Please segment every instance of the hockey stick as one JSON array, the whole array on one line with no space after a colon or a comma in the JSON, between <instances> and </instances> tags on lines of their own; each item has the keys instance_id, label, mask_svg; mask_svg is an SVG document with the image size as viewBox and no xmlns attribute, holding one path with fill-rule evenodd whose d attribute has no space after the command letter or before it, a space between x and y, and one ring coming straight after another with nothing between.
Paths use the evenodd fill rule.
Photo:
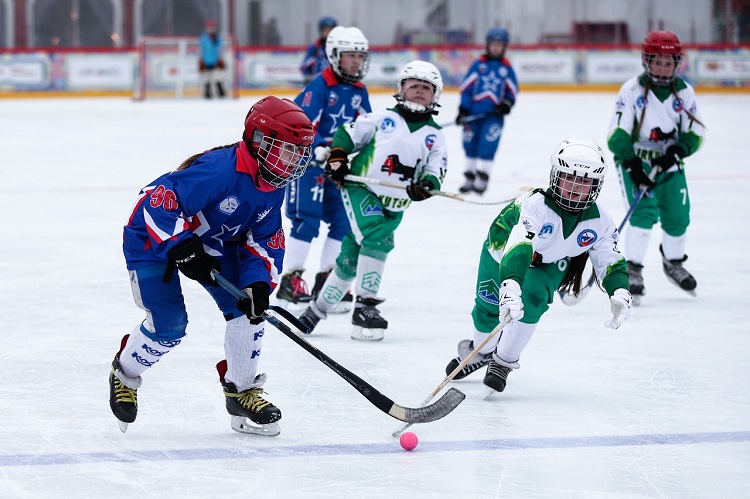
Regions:
<instances>
[{"instance_id":1,"label":"hockey stick","mask_svg":"<svg viewBox=\"0 0 750 499\"><path fill-rule=\"evenodd\" d=\"M443 381L420 405L420 407L427 404L466 366L489 341L509 323L511 319L507 318L498 324L479 345L475 347L467 357L449 374L446 377ZM412 425L407 422L396 429L392 434L392 436L397 437Z\"/></svg>"},{"instance_id":2,"label":"hockey stick","mask_svg":"<svg viewBox=\"0 0 750 499\"><path fill-rule=\"evenodd\" d=\"M469 198L467 194L452 193L436 190L429 190L430 193L437 196L449 198L471 204L484 205L495 205L506 204L516 198L514 197L506 200L496 201L485 201ZM349 174L344 177L348 182L362 183L376 185L404 190L407 189L405 185L397 183ZM531 190L531 188L523 187L522 190Z\"/></svg>"},{"instance_id":3,"label":"hockey stick","mask_svg":"<svg viewBox=\"0 0 750 499\"><path fill-rule=\"evenodd\" d=\"M478 114L464 117L459 124L454 121L448 122L440 123L438 124L442 129L448 126L457 125L461 125L484 118L488 116L493 113L480 113Z\"/></svg>"},{"instance_id":4,"label":"hockey stick","mask_svg":"<svg viewBox=\"0 0 750 499\"><path fill-rule=\"evenodd\" d=\"M465 394L454 388L450 390L436 402L428 406L416 408L405 407L395 403L359 377L339 364L334 360L294 332L282 321L266 312L264 318L280 331L336 373L352 386L372 404L383 412L398 420L412 424L417 423L427 423L443 418L455 409L465 398ZM214 270L211 275L221 287L237 298L247 298L246 294ZM270 305L270 310L274 311L293 324L301 332L306 329L295 317L282 308Z\"/></svg>"}]
</instances>

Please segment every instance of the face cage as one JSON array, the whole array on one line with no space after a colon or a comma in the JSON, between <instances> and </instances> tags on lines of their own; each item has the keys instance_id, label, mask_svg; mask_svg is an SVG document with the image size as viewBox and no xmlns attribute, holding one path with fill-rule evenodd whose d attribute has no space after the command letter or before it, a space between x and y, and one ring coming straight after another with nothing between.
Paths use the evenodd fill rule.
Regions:
<instances>
[{"instance_id":1,"label":"face cage","mask_svg":"<svg viewBox=\"0 0 750 499\"><path fill-rule=\"evenodd\" d=\"M675 63L675 68L670 76L658 76L651 72L650 65L653 60L660 54L652 54L642 53L642 65L650 81L657 86L669 86L675 79L679 71L683 56L674 54L672 56Z\"/></svg>"},{"instance_id":2,"label":"face cage","mask_svg":"<svg viewBox=\"0 0 750 499\"><path fill-rule=\"evenodd\" d=\"M588 196L584 199L578 200L573 200L571 195L574 190L563 190L560 185L562 180L560 175L568 173L555 169L551 172L550 179L550 187L552 191L554 200L563 210L573 213L577 213L594 204L597 199L603 183L601 179L594 178L591 185ZM571 184L571 188L578 186L583 187L583 176L575 175L572 181L568 180Z\"/></svg>"},{"instance_id":3,"label":"face cage","mask_svg":"<svg viewBox=\"0 0 750 499\"><path fill-rule=\"evenodd\" d=\"M265 136L261 141L258 153L259 161L259 172L262 179L268 184L280 189L303 175L311 158L312 154L310 146L302 146L286 141Z\"/></svg>"},{"instance_id":4,"label":"face cage","mask_svg":"<svg viewBox=\"0 0 750 499\"><path fill-rule=\"evenodd\" d=\"M438 101L441 93L433 83L428 80L422 80L422 79L411 76L398 81L397 88L397 93L395 97L399 105L400 105L406 109L415 113L425 113L433 111L438 105ZM433 98L431 104L427 107L421 104L406 101L403 97L403 82L410 79L416 80L427 83L433 87Z\"/></svg>"},{"instance_id":5,"label":"face cage","mask_svg":"<svg viewBox=\"0 0 750 499\"><path fill-rule=\"evenodd\" d=\"M339 53L336 53L335 60L334 71L343 83L352 84L352 85L362 80L366 75L369 69L370 56L369 51L365 53L365 57L362 66L357 73L358 74L353 76L345 73L341 67L341 54L348 52L360 52L358 51L348 51L350 50Z\"/></svg>"}]
</instances>

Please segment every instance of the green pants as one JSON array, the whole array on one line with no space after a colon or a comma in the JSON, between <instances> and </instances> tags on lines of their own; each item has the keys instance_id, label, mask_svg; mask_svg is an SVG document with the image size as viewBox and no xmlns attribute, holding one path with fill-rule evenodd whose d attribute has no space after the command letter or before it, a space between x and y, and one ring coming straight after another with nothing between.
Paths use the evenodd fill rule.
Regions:
<instances>
[{"instance_id":1,"label":"green pants","mask_svg":"<svg viewBox=\"0 0 750 499\"><path fill-rule=\"evenodd\" d=\"M658 221L666 234L675 237L682 236L686 231L690 221L690 200L684 171L663 173L656 176L655 187L640 200L630 219L630 224L636 227L644 229L651 229ZM627 196L628 202L631 206L638 190L625 170L620 166L618 171L623 188Z\"/></svg>"},{"instance_id":2,"label":"green pants","mask_svg":"<svg viewBox=\"0 0 750 499\"><path fill-rule=\"evenodd\" d=\"M542 315L548 310L556 291L560 286L565 276L570 261L566 258L552 263L529 268L525 276L522 288L522 296L524 315L520 322L534 324L538 323ZM476 329L484 333L490 333L499 323L499 309L500 265L484 247L481 254L476 288L475 304L472 313L473 322Z\"/></svg>"},{"instance_id":3,"label":"green pants","mask_svg":"<svg viewBox=\"0 0 750 499\"><path fill-rule=\"evenodd\" d=\"M350 184L342 188L342 198L352 231L343 239L341 251L336 261L336 272L342 279L353 280L356 276L357 264L360 253L382 261L386 260L388 253L394 249L394 233L403 218L403 212L393 212L385 209L381 201L372 191L360 185Z\"/></svg>"}]
</instances>

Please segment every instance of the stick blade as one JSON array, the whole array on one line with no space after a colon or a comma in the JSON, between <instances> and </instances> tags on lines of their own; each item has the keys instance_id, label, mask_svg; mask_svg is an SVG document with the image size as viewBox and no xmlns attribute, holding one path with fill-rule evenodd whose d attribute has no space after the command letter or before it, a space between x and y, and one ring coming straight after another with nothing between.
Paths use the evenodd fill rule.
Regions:
<instances>
[{"instance_id":1,"label":"stick blade","mask_svg":"<svg viewBox=\"0 0 750 499\"><path fill-rule=\"evenodd\" d=\"M435 421L446 416L451 412L465 399L466 395L456 388L450 388L442 397L432 404L423 407L415 408L405 408L405 416L404 421L410 423L426 423Z\"/></svg>"}]
</instances>

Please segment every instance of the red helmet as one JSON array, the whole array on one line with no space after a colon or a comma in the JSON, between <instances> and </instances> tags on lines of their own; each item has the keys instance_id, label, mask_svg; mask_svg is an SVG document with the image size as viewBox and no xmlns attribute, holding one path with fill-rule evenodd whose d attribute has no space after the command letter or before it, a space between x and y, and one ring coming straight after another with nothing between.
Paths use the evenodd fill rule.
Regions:
<instances>
[{"instance_id":1,"label":"red helmet","mask_svg":"<svg viewBox=\"0 0 750 499\"><path fill-rule=\"evenodd\" d=\"M668 31L650 31L646 36L642 45L642 62L645 72L654 85L661 86L665 86L673 82L678 72L682 60L683 54L682 46L675 33ZM651 63L660 55L670 55L674 63L674 69L668 74L659 74L651 67Z\"/></svg>"},{"instance_id":2,"label":"red helmet","mask_svg":"<svg viewBox=\"0 0 750 499\"><path fill-rule=\"evenodd\" d=\"M280 188L303 175L311 156L311 147L315 134L312 123L302 110L291 100L268 96L256 102L250 109L245 119L245 128L243 137L251 154L258 160L260 177L266 182L275 187Z\"/></svg>"}]
</instances>

